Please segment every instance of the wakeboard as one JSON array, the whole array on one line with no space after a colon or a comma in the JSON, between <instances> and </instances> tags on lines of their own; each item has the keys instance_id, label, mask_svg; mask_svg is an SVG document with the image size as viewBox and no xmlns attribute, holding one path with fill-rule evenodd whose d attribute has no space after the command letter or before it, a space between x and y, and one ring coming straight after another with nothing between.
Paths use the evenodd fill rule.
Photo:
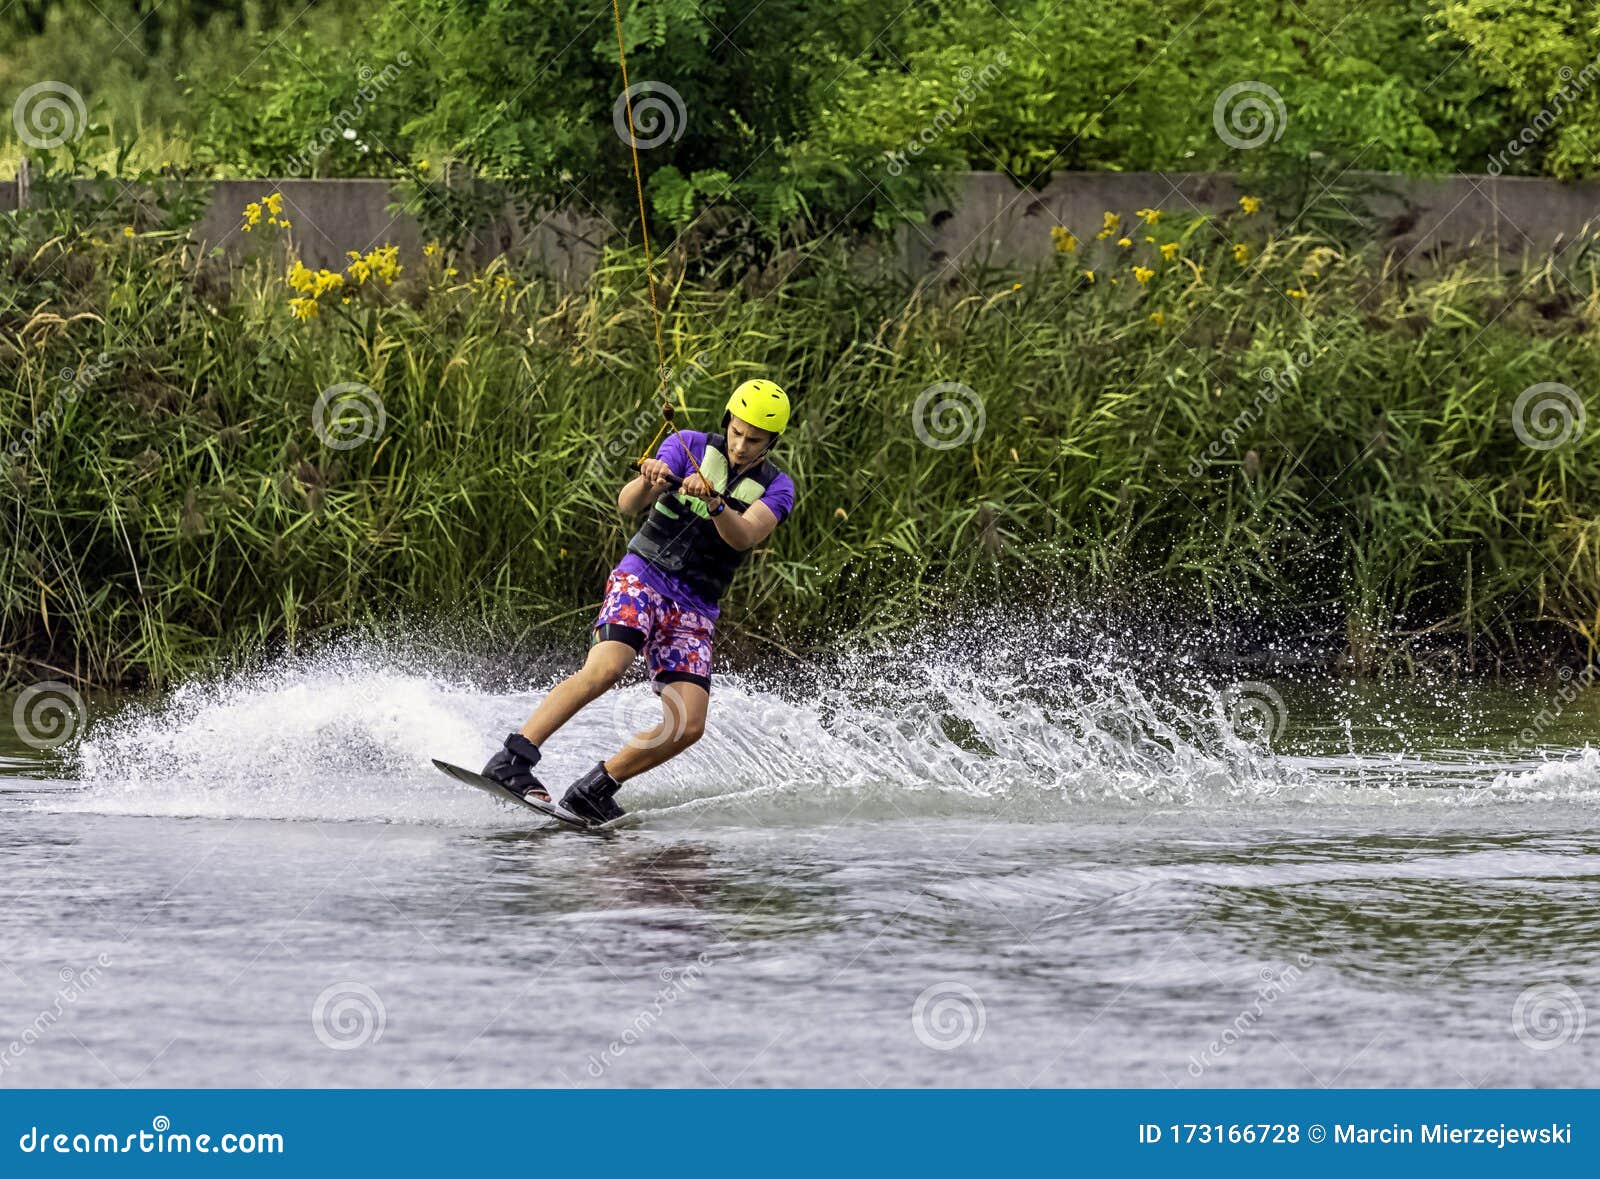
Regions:
<instances>
[{"instance_id":1,"label":"wakeboard","mask_svg":"<svg viewBox=\"0 0 1600 1179\"><path fill-rule=\"evenodd\" d=\"M528 808L571 828L584 831L603 831L609 829L613 824L592 824L562 809L555 804L522 797L483 775L437 759L431 759L437 768L454 779L482 790L501 801Z\"/></svg>"}]
</instances>

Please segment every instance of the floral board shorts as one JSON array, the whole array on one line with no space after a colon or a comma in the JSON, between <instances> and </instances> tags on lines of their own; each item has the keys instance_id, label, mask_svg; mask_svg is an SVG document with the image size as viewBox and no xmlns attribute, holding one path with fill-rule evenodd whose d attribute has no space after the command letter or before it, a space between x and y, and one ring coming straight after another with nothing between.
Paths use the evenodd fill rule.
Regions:
<instances>
[{"instance_id":1,"label":"floral board shorts","mask_svg":"<svg viewBox=\"0 0 1600 1179\"><path fill-rule=\"evenodd\" d=\"M658 693L666 683L692 682L709 691L713 621L701 612L679 606L633 574L614 570L607 581L605 599L594 625L595 641L615 640L627 643L637 652L644 651L653 690Z\"/></svg>"}]
</instances>

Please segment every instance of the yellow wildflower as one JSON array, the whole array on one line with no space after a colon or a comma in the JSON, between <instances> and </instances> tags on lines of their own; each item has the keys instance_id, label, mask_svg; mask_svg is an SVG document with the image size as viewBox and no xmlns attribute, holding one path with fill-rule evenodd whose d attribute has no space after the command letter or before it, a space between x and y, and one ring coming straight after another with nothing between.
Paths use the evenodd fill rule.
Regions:
<instances>
[{"instance_id":1,"label":"yellow wildflower","mask_svg":"<svg viewBox=\"0 0 1600 1179\"><path fill-rule=\"evenodd\" d=\"M1177 256L1181 248L1179 243L1164 243L1159 249L1164 260L1170 261Z\"/></svg>"},{"instance_id":2,"label":"yellow wildflower","mask_svg":"<svg viewBox=\"0 0 1600 1179\"><path fill-rule=\"evenodd\" d=\"M294 289L303 293L311 291L315 284L315 276L301 261L297 259L286 279L287 283Z\"/></svg>"},{"instance_id":3,"label":"yellow wildflower","mask_svg":"<svg viewBox=\"0 0 1600 1179\"><path fill-rule=\"evenodd\" d=\"M124 228L123 234L125 238L132 238L136 236L134 228L131 225Z\"/></svg>"},{"instance_id":4,"label":"yellow wildflower","mask_svg":"<svg viewBox=\"0 0 1600 1179\"><path fill-rule=\"evenodd\" d=\"M1104 223L1103 228L1097 235L1097 240L1104 239L1120 231L1120 215L1113 212L1107 211L1104 215Z\"/></svg>"},{"instance_id":5,"label":"yellow wildflower","mask_svg":"<svg viewBox=\"0 0 1600 1179\"><path fill-rule=\"evenodd\" d=\"M1157 311L1151 313L1150 318L1151 322L1157 326L1164 326L1166 320L1164 313Z\"/></svg>"},{"instance_id":6,"label":"yellow wildflower","mask_svg":"<svg viewBox=\"0 0 1600 1179\"><path fill-rule=\"evenodd\" d=\"M434 239L425 245L423 251L425 256L431 257L439 253L441 249L440 243Z\"/></svg>"},{"instance_id":7,"label":"yellow wildflower","mask_svg":"<svg viewBox=\"0 0 1600 1179\"><path fill-rule=\"evenodd\" d=\"M1096 276L1094 270L1090 269L1086 269L1082 271L1083 276L1091 283L1096 282Z\"/></svg>"},{"instance_id":8,"label":"yellow wildflower","mask_svg":"<svg viewBox=\"0 0 1600 1179\"><path fill-rule=\"evenodd\" d=\"M1160 211L1149 207L1138 210L1136 215L1142 218L1148 224L1154 225L1159 219L1161 215Z\"/></svg>"},{"instance_id":9,"label":"yellow wildflower","mask_svg":"<svg viewBox=\"0 0 1600 1179\"><path fill-rule=\"evenodd\" d=\"M1147 284L1156 272L1150 268L1140 266L1136 266L1133 270L1134 277L1142 285Z\"/></svg>"},{"instance_id":10,"label":"yellow wildflower","mask_svg":"<svg viewBox=\"0 0 1600 1179\"><path fill-rule=\"evenodd\" d=\"M1122 248L1130 248L1133 244L1130 238L1124 236L1118 240L1117 245Z\"/></svg>"},{"instance_id":11,"label":"yellow wildflower","mask_svg":"<svg viewBox=\"0 0 1600 1179\"><path fill-rule=\"evenodd\" d=\"M1078 239L1065 226L1057 225L1051 228L1051 238L1056 251L1062 253L1076 253L1078 246Z\"/></svg>"},{"instance_id":12,"label":"yellow wildflower","mask_svg":"<svg viewBox=\"0 0 1600 1179\"><path fill-rule=\"evenodd\" d=\"M454 268L447 268L444 274L448 277L452 277L458 275L459 273L458 269Z\"/></svg>"},{"instance_id":13,"label":"yellow wildflower","mask_svg":"<svg viewBox=\"0 0 1600 1179\"><path fill-rule=\"evenodd\" d=\"M1244 243L1236 243L1232 248L1234 259L1241 264L1248 262L1250 257L1250 248L1248 244Z\"/></svg>"},{"instance_id":14,"label":"yellow wildflower","mask_svg":"<svg viewBox=\"0 0 1600 1179\"><path fill-rule=\"evenodd\" d=\"M1012 289L1013 291L1017 291L1022 289L1022 283L1014 283Z\"/></svg>"},{"instance_id":15,"label":"yellow wildflower","mask_svg":"<svg viewBox=\"0 0 1600 1179\"><path fill-rule=\"evenodd\" d=\"M281 192L275 192L264 198L263 202L269 212L275 216L282 213L282 197Z\"/></svg>"},{"instance_id":16,"label":"yellow wildflower","mask_svg":"<svg viewBox=\"0 0 1600 1179\"><path fill-rule=\"evenodd\" d=\"M297 298L291 300L289 306L292 314L303 323L319 314L320 306L315 298Z\"/></svg>"},{"instance_id":17,"label":"yellow wildflower","mask_svg":"<svg viewBox=\"0 0 1600 1179\"><path fill-rule=\"evenodd\" d=\"M1261 206L1259 199L1251 196L1241 196L1238 202L1246 215L1252 215L1258 212Z\"/></svg>"},{"instance_id":18,"label":"yellow wildflower","mask_svg":"<svg viewBox=\"0 0 1600 1179\"><path fill-rule=\"evenodd\" d=\"M1297 298L1307 298L1307 292L1303 289L1290 289L1286 292L1290 297Z\"/></svg>"}]
</instances>

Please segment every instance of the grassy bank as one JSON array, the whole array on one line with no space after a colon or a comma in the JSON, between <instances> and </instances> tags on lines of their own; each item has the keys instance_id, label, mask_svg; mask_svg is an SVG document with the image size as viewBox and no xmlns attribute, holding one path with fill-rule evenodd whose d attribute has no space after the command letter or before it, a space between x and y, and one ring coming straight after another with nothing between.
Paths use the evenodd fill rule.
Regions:
<instances>
[{"instance_id":1,"label":"grassy bank","mask_svg":"<svg viewBox=\"0 0 1600 1179\"><path fill-rule=\"evenodd\" d=\"M1600 315L1594 242L1575 244L1554 264L1502 275L1479 263L1407 278L1372 252L1270 233L1265 215L1245 212L1211 223L1125 218L1098 242L1057 241L1056 265L1034 274L984 274L922 287L851 263L837 242L787 259L785 274L664 290L667 359L690 426L713 426L725 392L743 376L770 373L795 394L797 423L779 457L800 485L800 507L738 585L724 615L734 645L799 651L844 631L879 631L957 603L1066 582L1084 600L1136 614L1152 602L1199 627L1223 618L1330 619L1350 666L1371 672L1436 658L1479 669L1587 655L1600 617L1600 471L1588 430L1548 447L1593 387ZM627 464L658 428L650 307L638 255L614 254L585 290L566 293L504 267L459 274L447 255L371 255L338 276L287 278L293 233L270 226L270 205L257 228L260 256L241 270L191 256L180 240L115 223L8 225L0 279L0 409L8 470L0 483L0 645L15 683L57 667L96 684L173 678L233 651L283 643L404 611L524 628L543 621L579 630L630 530L611 505Z\"/></svg>"}]
</instances>

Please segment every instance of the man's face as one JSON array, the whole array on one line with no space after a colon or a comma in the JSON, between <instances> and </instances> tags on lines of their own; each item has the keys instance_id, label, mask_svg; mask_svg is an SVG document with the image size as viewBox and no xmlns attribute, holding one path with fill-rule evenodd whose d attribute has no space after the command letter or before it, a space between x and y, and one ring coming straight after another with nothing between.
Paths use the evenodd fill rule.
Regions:
<instances>
[{"instance_id":1,"label":"man's face","mask_svg":"<svg viewBox=\"0 0 1600 1179\"><path fill-rule=\"evenodd\" d=\"M761 456L776 437L773 432L757 428L735 417L729 420L726 437L729 459L736 468L755 462Z\"/></svg>"}]
</instances>

